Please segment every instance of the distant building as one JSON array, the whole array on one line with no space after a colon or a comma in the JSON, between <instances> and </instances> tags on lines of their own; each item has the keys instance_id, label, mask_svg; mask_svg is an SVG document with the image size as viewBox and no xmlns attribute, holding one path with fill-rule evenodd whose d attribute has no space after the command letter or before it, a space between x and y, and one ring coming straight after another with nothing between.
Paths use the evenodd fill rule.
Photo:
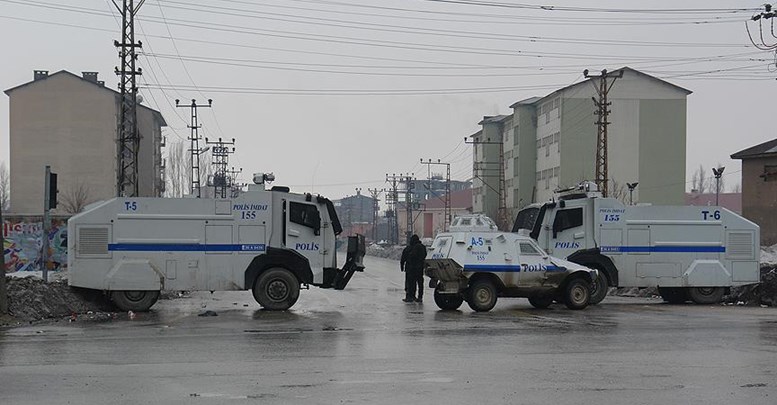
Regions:
<instances>
[{"instance_id":1,"label":"distant building","mask_svg":"<svg viewBox=\"0 0 777 405\"><path fill-rule=\"evenodd\" d=\"M718 196L718 205L728 209L738 214L742 214L742 193L720 193ZM685 204L695 206L711 206L716 205L716 193L700 193L692 192L690 193L686 193L685 198Z\"/></svg>"},{"instance_id":2,"label":"distant building","mask_svg":"<svg viewBox=\"0 0 777 405\"><path fill-rule=\"evenodd\" d=\"M412 232L423 238L434 238L436 234L445 230L445 204L443 195L419 203L413 212L414 216L414 224ZM469 214L473 212L473 189L465 189L451 193L451 219L460 215ZM405 208L405 204L400 203L398 206L398 212L400 243L404 243L407 227L407 212Z\"/></svg>"},{"instance_id":3,"label":"distant building","mask_svg":"<svg viewBox=\"0 0 777 405\"><path fill-rule=\"evenodd\" d=\"M9 96L10 146L10 211L19 214L39 213L43 210L44 167L50 165L52 171L58 174L60 208L64 201L77 199L92 202L117 196L117 135L121 94L104 86L104 82L97 80L97 72L83 72L82 77L63 70L52 74L39 70L34 72L34 80L4 91ZM167 124L158 111L140 105L137 110L139 131L141 139L138 160L138 180L140 196L161 196L164 189L164 168L161 151L164 144L160 129Z\"/></svg>"},{"instance_id":4,"label":"distant building","mask_svg":"<svg viewBox=\"0 0 777 405\"><path fill-rule=\"evenodd\" d=\"M357 233L363 234L367 237L371 237L371 232L373 221L374 201L373 197L362 195L358 189L357 194L333 201L338 217L343 227L343 235L351 235Z\"/></svg>"},{"instance_id":5,"label":"distant building","mask_svg":"<svg viewBox=\"0 0 777 405\"><path fill-rule=\"evenodd\" d=\"M777 138L770 141L748 148L731 155L732 159L742 159L742 215L760 226L761 244L770 246L777 243Z\"/></svg>"},{"instance_id":6,"label":"distant building","mask_svg":"<svg viewBox=\"0 0 777 405\"><path fill-rule=\"evenodd\" d=\"M531 203L549 200L555 189L575 185L584 180L594 180L597 132L592 99L596 94L591 78L555 91L547 96L530 98L511 104L512 114L485 117L480 123L482 130L472 135L474 141L473 210L497 219L499 206L499 168L504 170L505 203L509 220L513 219L518 210ZM624 66L623 77L616 81L609 94L610 110L608 133L608 174L610 195L625 194L628 199L627 182L640 182L634 193L634 202L668 205L683 205L684 199L686 148L686 119L687 97L692 91Z\"/></svg>"}]
</instances>

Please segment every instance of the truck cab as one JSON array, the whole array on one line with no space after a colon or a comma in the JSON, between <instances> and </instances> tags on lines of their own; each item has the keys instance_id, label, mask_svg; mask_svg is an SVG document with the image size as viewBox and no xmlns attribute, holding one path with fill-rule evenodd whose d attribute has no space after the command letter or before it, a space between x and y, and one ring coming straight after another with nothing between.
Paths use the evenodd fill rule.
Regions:
<instances>
[{"instance_id":1,"label":"truck cab","mask_svg":"<svg viewBox=\"0 0 777 405\"><path fill-rule=\"evenodd\" d=\"M603 276L595 282L592 304L603 300L609 287L658 287L663 298L670 302L683 302L689 299L698 303L717 303L731 286L758 283L760 276L758 250L759 229L756 224L722 207L708 206L676 206L626 205L616 199L603 197L592 183L585 182L575 187L558 191L554 200L525 207L517 215L512 231L530 237L549 253L599 270Z\"/></svg>"}]
</instances>

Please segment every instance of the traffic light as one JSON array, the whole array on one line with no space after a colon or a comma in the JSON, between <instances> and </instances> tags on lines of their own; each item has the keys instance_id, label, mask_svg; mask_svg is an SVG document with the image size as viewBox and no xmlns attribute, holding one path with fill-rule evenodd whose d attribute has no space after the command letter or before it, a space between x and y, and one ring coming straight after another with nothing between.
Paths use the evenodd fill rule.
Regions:
<instances>
[{"instance_id":1,"label":"traffic light","mask_svg":"<svg viewBox=\"0 0 777 405\"><path fill-rule=\"evenodd\" d=\"M55 209L57 206L57 196L58 192L57 185L57 173L49 173L49 200L48 209Z\"/></svg>"}]
</instances>

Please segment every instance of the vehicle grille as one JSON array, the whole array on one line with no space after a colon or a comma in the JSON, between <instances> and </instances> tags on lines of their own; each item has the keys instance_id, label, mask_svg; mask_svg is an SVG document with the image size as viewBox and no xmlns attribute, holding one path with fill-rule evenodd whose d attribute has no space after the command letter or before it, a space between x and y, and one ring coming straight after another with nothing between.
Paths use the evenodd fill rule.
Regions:
<instances>
[{"instance_id":1,"label":"vehicle grille","mask_svg":"<svg viewBox=\"0 0 777 405\"><path fill-rule=\"evenodd\" d=\"M108 227L83 227L78 229L78 255L108 255L109 230Z\"/></svg>"},{"instance_id":2,"label":"vehicle grille","mask_svg":"<svg viewBox=\"0 0 777 405\"><path fill-rule=\"evenodd\" d=\"M726 256L730 259L754 259L754 234L751 232L730 232L727 234L726 251Z\"/></svg>"}]
</instances>

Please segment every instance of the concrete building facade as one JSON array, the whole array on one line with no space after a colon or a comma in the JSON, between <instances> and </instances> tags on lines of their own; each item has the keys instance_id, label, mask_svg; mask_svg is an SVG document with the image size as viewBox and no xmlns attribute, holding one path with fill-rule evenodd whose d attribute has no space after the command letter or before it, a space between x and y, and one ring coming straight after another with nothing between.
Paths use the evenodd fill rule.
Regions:
<instances>
[{"instance_id":1,"label":"concrete building facade","mask_svg":"<svg viewBox=\"0 0 777 405\"><path fill-rule=\"evenodd\" d=\"M50 165L52 171L58 174L59 201L77 197L90 202L115 197L117 185L117 138L120 98L119 93L104 86L104 82L97 80L97 72L83 72L82 77L63 70L49 75L47 71L34 71L34 80L4 91L9 96L10 156L10 211L19 214L40 212L43 208L44 166ZM141 139L138 159L140 196L161 196L164 189L164 167L161 150L164 144L160 129L167 124L160 113L141 104L137 110L139 131Z\"/></svg>"},{"instance_id":2,"label":"concrete building facade","mask_svg":"<svg viewBox=\"0 0 777 405\"><path fill-rule=\"evenodd\" d=\"M514 218L518 210L530 203L549 200L556 189L575 185L584 180L593 180L595 175L596 139L597 133L592 98L597 94L590 79L558 90L544 97L535 97L513 103L511 115L488 117L481 122L483 130L473 136L473 140L485 133L499 133L503 146L507 210L510 218ZM609 188L611 196L628 198L627 182L640 182L634 194L634 201L663 205L683 205L685 193L686 133L686 115L687 97L690 91L627 67L620 69L624 76L617 80L609 94L610 110L608 141ZM474 210L496 218L499 195L493 191L489 192L475 183ZM499 148L484 149L479 153L474 149L473 160L499 160ZM474 176L477 181L477 169Z\"/></svg>"},{"instance_id":3,"label":"concrete building facade","mask_svg":"<svg viewBox=\"0 0 777 405\"><path fill-rule=\"evenodd\" d=\"M777 196L777 138L770 141L748 148L731 155L732 159L742 159L742 215L760 226L761 245L769 246L777 244Z\"/></svg>"}]
</instances>

